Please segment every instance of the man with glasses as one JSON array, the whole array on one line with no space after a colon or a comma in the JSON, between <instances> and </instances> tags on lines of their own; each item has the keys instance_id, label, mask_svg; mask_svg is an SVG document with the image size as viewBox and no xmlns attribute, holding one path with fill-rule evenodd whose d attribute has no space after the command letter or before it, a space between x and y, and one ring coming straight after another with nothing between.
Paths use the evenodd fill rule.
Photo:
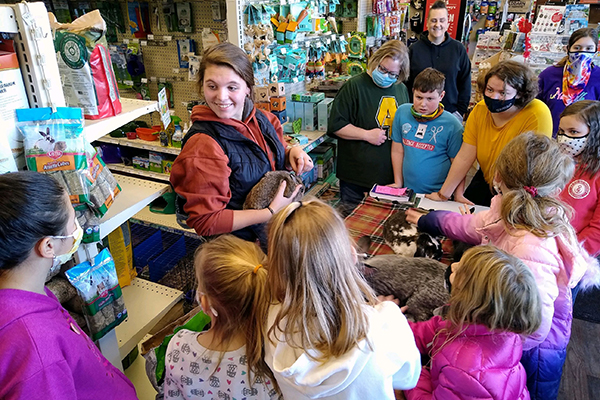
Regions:
<instances>
[{"instance_id":1,"label":"man with glasses","mask_svg":"<svg viewBox=\"0 0 600 400\"><path fill-rule=\"evenodd\" d=\"M452 113L461 121L468 108L471 95L471 64L464 46L458 41L451 38L447 32L449 25L449 15L444 1L438 0L430 7L427 23L428 31L423 32L420 36L420 40L409 47L410 66L410 75L406 85L412 98L412 87L415 77L422 71L429 67L436 69L445 75L446 81L444 89L445 95L442 101L446 111Z\"/></svg>"}]
</instances>

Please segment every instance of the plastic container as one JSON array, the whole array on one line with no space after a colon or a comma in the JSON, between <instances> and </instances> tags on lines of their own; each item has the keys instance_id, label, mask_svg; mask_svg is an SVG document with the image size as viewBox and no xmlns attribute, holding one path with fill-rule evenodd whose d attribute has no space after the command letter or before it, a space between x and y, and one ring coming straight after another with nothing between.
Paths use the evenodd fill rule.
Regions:
<instances>
[{"instance_id":1,"label":"plastic container","mask_svg":"<svg viewBox=\"0 0 600 400\"><path fill-rule=\"evenodd\" d=\"M136 132L134 131L132 132L126 132L126 135L128 139L133 140L137 139L137 135L138 136Z\"/></svg>"},{"instance_id":2,"label":"plastic container","mask_svg":"<svg viewBox=\"0 0 600 400\"><path fill-rule=\"evenodd\" d=\"M137 128L136 131L138 137L143 140L148 141L154 141L158 139L158 132L155 130L151 128Z\"/></svg>"}]
</instances>

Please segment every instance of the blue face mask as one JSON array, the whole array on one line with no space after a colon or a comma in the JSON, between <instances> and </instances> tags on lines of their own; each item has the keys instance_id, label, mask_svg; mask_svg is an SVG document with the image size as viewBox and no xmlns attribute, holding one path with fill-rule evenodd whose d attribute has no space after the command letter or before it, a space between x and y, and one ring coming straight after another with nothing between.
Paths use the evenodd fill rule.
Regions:
<instances>
[{"instance_id":1,"label":"blue face mask","mask_svg":"<svg viewBox=\"0 0 600 400\"><path fill-rule=\"evenodd\" d=\"M373 80L376 85L382 88L387 88L396 83L397 79L393 78L392 78L387 74L382 73L379 69L380 68L376 68L371 72L372 78Z\"/></svg>"}]
</instances>

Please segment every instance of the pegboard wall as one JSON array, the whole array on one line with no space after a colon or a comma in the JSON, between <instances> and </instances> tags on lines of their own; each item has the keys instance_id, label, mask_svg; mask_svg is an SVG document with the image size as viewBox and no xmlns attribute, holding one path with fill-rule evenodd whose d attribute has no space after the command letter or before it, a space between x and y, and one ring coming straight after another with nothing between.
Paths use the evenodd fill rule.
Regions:
<instances>
[{"instance_id":1,"label":"pegboard wall","mask_svg":"<svg viewBox=\"0 0 600 400\"><path fill-rule=\"evenodd\" d=\"M150 20L151 30L155 40L136 40L127 26L127 33L118 35L119 43L126 41L139 41L149 86L149 92L152 100L157 100L159 81L173 82L174 114L181 118L184 123L189 121L189 113L187 109L187 102L200 99L197 82L188 81L188 69L179 69L179 62L177 46L177 40L184 39L194 39L196 46L196 54L201 55L203 51L202 46L202 32L203 28L209 28L217 32L221 41L227 41L227 30L225 21L214 21L212 15L211 0L190 0L192 11L194 28L192 33L172 32L167 31L163 9L164 2L149 2ZM152 115L141 118L153 125L159 124L158 114ZM121 97L134 98L136 93L132 90L121 90ZM128 10L126 1L120 1L124 18L127 22ZM166 36L172 40L164 40ZM157 14L153 13L156 7ZM225 10L224 3L221 8Z\"/></svg>"}]
</instances>

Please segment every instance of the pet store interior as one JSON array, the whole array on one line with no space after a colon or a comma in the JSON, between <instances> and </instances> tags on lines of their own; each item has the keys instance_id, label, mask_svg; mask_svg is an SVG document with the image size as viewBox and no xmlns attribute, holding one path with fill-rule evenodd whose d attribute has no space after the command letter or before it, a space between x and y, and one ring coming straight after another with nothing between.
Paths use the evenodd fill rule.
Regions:
<instances>
[{"instance_id":1,"label":"pet store interior","mask_svg":"<svg viewBox=\"0 0 600 400\"><path fill-rule=\"evenodd\" d=\"M84 238L73 259L45 284L86 333L93 339L104 356L133 382L139 399L154 399L158 374L147 373L148 358L170 333L198 309L194 257L196 249L208 240L177 218L178 199L169 177L192 123L192 108L206 103L199 90L199 72L204 50L225 41L242 48L252 63L255 84L252 93L256 108L272 113L280 121L288 146L301 147L315 166L300 175L305 196L316 196L336 209L340 203L340 190L336 172L339 142L327 132L329 116L337 93L350 78L368 71L369 59L385 42L396 38L411 48L428 28L428 12L434 0L193 0L189 1L47 0L40 2L0 1L0 113L4 127L0 135L0 174L28 168L49 174L28 161L40 151L61 158L60 138L52 138L38 118L36 137L23 137L21 126L32 119L14 110L31 109L49 110L53 124L66 116L55 116L57 108L83 109L82 118L68 119L88 160L75 169L93 173L96 182L78 186L70 181L65 171L55 176L69 191ZM446 0L449 37L462 44L470 61L471 93L469 109L482 100L477 80L501 61L515 58L525 63L538 74L564 57L571 33L582 27L596 27L600 21L600 2L596 0ZM600 292L596 290L578 296L558 399L600 400ZM438 203L414 194L395 199L393 193L372 193L344 219L353 239L371 238L364 251L370 255L393 254L396 250L384 225L397 211L415 206L459 212L457 202ZM125 304L126 311L97 322L82 305L89 300L69 277L68 268L87 262L90 271L106 253L110 252L121 289L112 304ZM445 242L423 256L436 257L448 265L452 259Z\"/></svg>"}]
</instances>

